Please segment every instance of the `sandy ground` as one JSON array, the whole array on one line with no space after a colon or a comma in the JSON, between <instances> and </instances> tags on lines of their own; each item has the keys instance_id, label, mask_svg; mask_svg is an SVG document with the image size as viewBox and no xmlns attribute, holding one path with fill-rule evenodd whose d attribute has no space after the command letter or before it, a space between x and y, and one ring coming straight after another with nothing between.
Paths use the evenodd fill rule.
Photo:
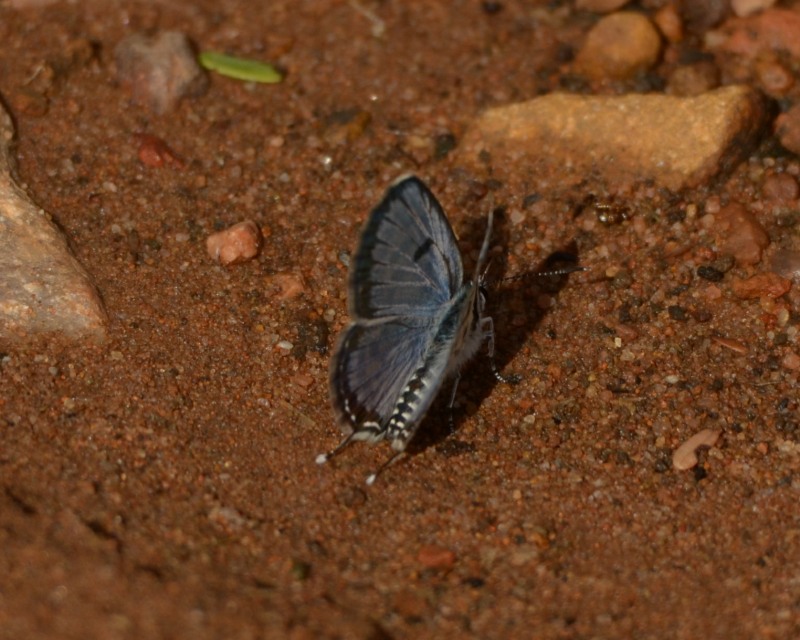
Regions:
<instances>
[{"instance_id":1,"label":"sandy ground","mask_svg":"<svg viewBox=\"0 0 800 640\"><path fill-rule=\"evenodd\" d=\"M559 88L567 49L575 48L595 18L563 9L507 2L497 14L478 2L363 2L384 21L376 24L348 2L89 2L18 11L0 5L0 92L17 120L19 173L36 201L54 216L102 294L110 318L108 342L98 345L49 338L0 348L0 638L233 638L288 637L787 638L800 636L797 370L797 297L787 296L788 320L766 302L736 298L729 283L751 273L734 266L719 284L697 277L697 267L714 256L701 217L708 200L759 202L763 177L776 170L798 173L797 161L768 145L719 184L679 196L651 189L615 197L626 213L607 226L590 213L573 215L586 193L553 190L535 193L523 182L492 182L492 168L464 169L446 151L480 110ZM360 226L391 180L410 170L424 177L446 208L471 265L485 225L489 191L504 211L492 244L496 277L536 271L552 252L569 247L590 270L557 283L529 278L505 282L489 292L501 370L523 376L515 387L496 383L483 356L465 371L456 408L456 434L448 434L442 402L428 416L413 455L367 488L363 479L388 456L388 447L356 446L323 468L313 459L340 439L329 404L327 367L337 333L347 324L345 255L354 249ZM214 75L208 92L159 117L136 105L114 79L113 48L134 30L183 30L199 46L274 61L288 72L280 85L252 85ZM266 241L257 260L224 269L206 255L206 235L248 218L261 225ZM703 428L722 430L720 441L689 471L674 470L671 452ZM797 201L761 207L773 241L798 234ZM139 162L137 133L161 137L185 163L155 168ZM67 46L87 40L95 49L90 61L64 62ZM38 96L30 81L45 62L57 70L54 81Z\"/></svg>"}]
</instances>

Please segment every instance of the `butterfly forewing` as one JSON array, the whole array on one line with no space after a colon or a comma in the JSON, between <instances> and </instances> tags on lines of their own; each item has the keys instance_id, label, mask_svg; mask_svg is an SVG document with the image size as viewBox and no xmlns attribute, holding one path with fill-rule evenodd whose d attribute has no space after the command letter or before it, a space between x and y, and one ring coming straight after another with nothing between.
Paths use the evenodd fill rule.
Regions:
<instances>
[{"instance_id":1,"label":"butterfly forewing","mask_svg":"<svg viewBox=\"0 0 800 640\"><path fill-rule=\"evenodd\" d=\"M350 275L350 312L354 319L367 319L393 316L430 318L460 288L463 278L461 258L453 232L437 200L426 186L417 178L409 177L401 180L391 187L382 201L373 211L362 234L361 241L354 257Z\"/></svg>"}]
</instances>

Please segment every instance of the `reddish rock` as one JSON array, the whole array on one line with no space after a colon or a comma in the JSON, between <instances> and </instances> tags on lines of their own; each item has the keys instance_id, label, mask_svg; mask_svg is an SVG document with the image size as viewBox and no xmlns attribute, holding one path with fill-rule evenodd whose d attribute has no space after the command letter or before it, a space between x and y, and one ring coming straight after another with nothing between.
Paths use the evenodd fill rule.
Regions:
<instances>
[{"instance_id":1,"label":"reddish rock","mask_svg":"<svg viewBox=\"0 0 800 640\"><path fill-rule=\"evenodd\" d=\"M337 111L332 114L326 119L324 137L328 142L335 145L339 145L353 142L363 135L366 129L370 124L372 117L370 113L363 109L352 109Z\"/></svg>"},{"instance_id":2,"label":"reddish rock","mask_svg":"<svg viewBox=\"0 0 800 640\"><path fill-rule=\"evenodd\" d=\"M746 355L749 350L747 345L738 340L733 339L720 336L716 336L711 339L716 343L730 350L742 355Z\"/></svg>"},{"instance_id":3,"label":"reddish rock","mask_svg":"<svg viewBox=\"0 0 800 640\"><path fill-rule=\"evenodd\" d=\"M796 353L792 351L788 351L785 355L782 360L782 366L787 369L794 371L800 370L800 356Z\"/></svg>"},{"instance_id":4,"label":"reddish rock","mask_svg":"<svg viewBox=\"0 0 800 640\"><path fill-rule=\"evenodd\" d=\"M166 164L170 164L181 169L186 165L180 158L167 144L164 140L156 136L148 134L136 134L134 138L138 144L137 154L140 161L145 165L158 168Z\"/></svg>"},{"instance_id":5,"label":"reddish rock","mask_svg":"<svg viewBox=\"0 0 800 640\"><path fill-rule=\"evenodd\" d=\"M261 232L255 223L249 220L237 224L227 229L211 235L207 239L207 250L210 256L224 266L241 263L251 259L258 255L262 242Z\"/></svg>"},{"instance_id":6,"label":"reddish rock","mask_svg":"<svg viewBox=\"0 0 800 640\"><path fill-rule=\"evenodd\" d=\"M166 31L151 37L140 34L131 35L120 42L114 50L118 81L130 90L134 102L158 114L163 114L173 109L183 97L201 95L208 87L208 77L198 63L187 37L180 32Z\"/></svg>"},{"instance_id":7,"label":"reddish rock","mask_svg":"<svg viewBox=\"0 0 800 640\"><path fill-rule=\"evenodd\" d=\"M720 30L724 37L714 48L724 52L738 54L749 58L753 58L767 51L781 51L789 53L792 58L800 58L800 12L786 9L769 9L759 14L745 18L734 18L726 22Z\"/></svg>"},{"instance_id":8,"label":"reddish rock","mask_svg":"<svg viewBox=\"0 0 800 640\"><path fill-rule=\"evenodd\" d=\"M764 91L769 95L776 98L782 97L791 89L794 84L794 78L793 73L782 64L775 61L759 61L756 65L756 72L759 83Z\"/></svg>"},{"instance_id":9,"label":"reddish rock","mask_svg":"<svg viewBox=\"0 0 800 640\"><path fill-rule=\"evenodd\" d=\"M754 265L761 261L762 252L770 243L769 236L754 214L748 211L740 203L731 203L719 211L715 217L716 222L714 232L719 251L734 257L739 265Z\"/></svg>"},{"instance_id":10,"label":"reddish rock","mask_svg":"<svg viewBox=\"0 0 800 640\"><path fill-rule=\"evenodd\" d=\"M66 239L44 211L34 203L12 175L13 160L9 148L14 136L13 124L9 115L0 104L0 230L0 338L20 338L29 334L58 333L74 338L89 337L102 340L105 336L107 318L101 301L89 276L69 250Z\"/></svg>"},{"instance_id":11,"label":"reddish rock","mask_svg":"<svg viewBox=\"0 0 800 640\"><path fill-rule=\"evenodd\" d=\"M692 468L698 464L697 451L700 447L713 447L718 440L721 433L719 430L708 429L704 429L694 435L677 448L673 454L673 465L676 470L687 470Z\"/></svg>"},{"instance_id":12,"label":"reddish rock","mask_svg":"<svg viewBox=\"0 0 800 640\"><path fill-rule=\"evenodd\" d=\"M530 101L488 110L470 126L458 152L466 162L480 164L483 151L493 155L494 167L501 173L506 166L516 172L557 172L561 179L585 180L588 173L612 185L651 181L660 186L675 190L701 184L721 170L738 162L757 142L766 119L766 111L760 94L744 86L728 86L699 96L687 98L660 95L588 96L554 93Z\"/></svg>"},{"instance_id":13,"label":"reddish rock","mask_svg":"<svg viewBox=\"0 0 800 640\"><path fill-rule=\"evenodd\" d=\"M305 284L301 275L290 273L278 273L272 275L267 278L268 283L278 289L275 299L281 301L289 300L305 293Z\"/></svg>"},{"instance_id":14,"label":"reddish rock","mask_svg":"<svg viewBox=\"0 0 800 640\"><path fill-rule=\"evenodd\" d=\"M671 43L676 43L682 40L684 35L683 22L674 3L663 5L655 14L653 19L655 24L663 36Z\"/></svg>"},{"instance_id":15,"label":"reddish rock","mask_svg":"<svg viewBox=\"0 0 800 640\"><path fill-rule=\"evenodd\" d=\"M800 192L797 181L794 177L787 173L780 173L768 176L764 181L763 190L763 194L767 199L783 202L796 200Z\"/></svg>"},{"instance_id":16,"label":"reddish rock","mask_svg":"<svg viewBox=\"0 0 800 640\"><path fill-rule=\"evenodd\" d=\"M782 146L793 153L800 154L800 104L798 104L778 116L775 121L775 132L779 139Z\"/></svg>"},{"instance_id":17,"label":"reddish rock","mask_svg":"<svg viewBox=\"0 0 800 640\"><path fill-rule=\"evenodd\" d=\"M661 51L661 41L657 30L647 17L642 14L630 12L618 12L603 18L590 31L583 46L576 57L575 70L595 80L614 79L626 79L650 68L657 62Z\"/></svg>"},{"instance_id":18,"label":"reddish rock","mask_svg":"<svg viewBox=\"0 0 800 640\"><path fill-rule=\"evenodd\" d=\"M453 568L456 560L456 556L454 552L446 548L431 544L432 545L423 545L418 552L417 561L424 567L430 569L448 570Z\"/></svg>"},{"instance_id":19,"label":"reddish rock","mask_svg":"<svg viewBox=\"0 0 800 640\"><path fill-rule=\"evenodd\" d=\"M783 295L791 289L791 281L771 272L754 275L746 280L737 279L733 281L732 290L737 297L744 299L755 299L764 297L769 298L777 298Z\"/></svg>"}]
</instances>

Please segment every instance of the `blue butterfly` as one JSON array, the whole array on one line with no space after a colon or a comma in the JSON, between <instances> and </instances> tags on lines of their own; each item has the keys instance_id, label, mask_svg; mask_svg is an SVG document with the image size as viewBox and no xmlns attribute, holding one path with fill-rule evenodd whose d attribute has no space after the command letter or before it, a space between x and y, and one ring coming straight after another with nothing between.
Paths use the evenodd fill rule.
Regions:
<instances>
[{"instance_id":1,"label":"blue butterfly","mask_svg":"<svg viewBox=\"0 0 800 640\"><path fill-rule=\"evenodd\" d=\"M350 266L348 302L351 322L340 337L330 368L330 389L333 406L345 437L335 449L315 459L321 465L353 441L361 440L371 443L388 440L395 454L366 481L371 485L381 471L403 455L405 450L445 380L455 376L457 385L460 369L487 341L490 359L494 349L493 319L484 315L485 297L482 288L482 270L488 253L493 213L488 216L487 228L472 281L464 282L463 266L455 235L437 199L420 179L412 175L397 180L369 216Z\"/></svg>"}]
</instances>

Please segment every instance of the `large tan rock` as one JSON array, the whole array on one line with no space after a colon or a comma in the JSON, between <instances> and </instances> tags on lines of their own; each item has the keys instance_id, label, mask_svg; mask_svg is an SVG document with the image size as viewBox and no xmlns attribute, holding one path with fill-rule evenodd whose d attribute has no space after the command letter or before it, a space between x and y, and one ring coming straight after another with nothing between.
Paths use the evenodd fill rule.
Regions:
<instances>
[{"instance_id":1,"label":"large tan rock","mask_svg":"<svg viewBox=\"0 0 800 640\"><path fill-rule=\"evenodd\" d=\"M72 338L89 337L100 339L105 336L106 315L98 295L88 275L69 250L65 238L43 210L33 203L14 177L14 163L10 148L14 134L12 121L4 107L0 103L0 338L22 338L31 334L60 333Z\"/></svg>"},{"instance_id":2,"label":"large tan rock","mask_svg":"<svg viewBox=\"0 0 800 640\"><path fill-rule=\"evenodd\" d=\"M591 177L611 186L648 181L673 190L699 185L744 158L755 145L765 125L767 114L762 96L746 86L729 86L696 96L680 97L657 94L631 94L620 96L592 96L555 93L526 102L488 110L468 128L459 150L460 156L467 163L484 163L489 152L494 172L510 171L561 182L579 182Z\"/></svg>"}]
</instances>

